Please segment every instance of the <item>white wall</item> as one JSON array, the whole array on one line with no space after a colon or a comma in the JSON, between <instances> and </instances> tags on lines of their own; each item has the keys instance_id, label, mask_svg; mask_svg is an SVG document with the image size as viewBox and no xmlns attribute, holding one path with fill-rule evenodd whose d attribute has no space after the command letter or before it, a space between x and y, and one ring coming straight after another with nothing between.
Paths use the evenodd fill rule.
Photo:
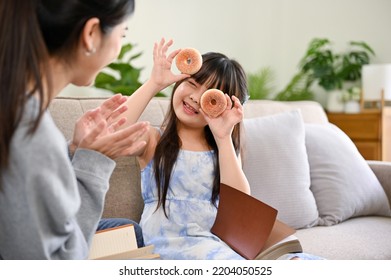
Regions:
<instances>
[{"instance_id":1,"label":"white wall","mask_svg":"<svg viewBox=\"0 0 391 280\"><path fill-rule=\"evenodd\" d=\"M311 39L315 37L325 37L334 42L336 51L344 49L351 40L367 42L375 51L377 56L373 59L373 63L391 63L391 38L389 30L391 26L391 0L227 0L136 0L136 11L129 23L129 31L126 40L137 45L135 51L142 51L143 55L135 61L135 65L144 67L142 74L143 81L147 78L152 66L152 55L153 43L162 37L175 39L173 48L192 47L197 48L201 53L209 51L218 51L238 60L247 72L252 72L269 65L275 73L276 88L280 89L284 87L296 71L299 60L303 55ZM80 92L73 90L64 90L64 94Z\"/></svg>"}]
</instances>

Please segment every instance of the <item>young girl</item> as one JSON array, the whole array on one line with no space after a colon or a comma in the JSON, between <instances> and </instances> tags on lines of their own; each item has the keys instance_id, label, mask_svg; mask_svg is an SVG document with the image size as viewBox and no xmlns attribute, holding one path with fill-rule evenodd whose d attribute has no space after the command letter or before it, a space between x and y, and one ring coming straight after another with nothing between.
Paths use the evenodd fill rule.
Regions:
<instances>
[{"instance_id":1,"label":"young girl","mask_svg":"<svg viewBox=\"0 0 391 280\"><path fill-rule=\"evenodd\" d=\"M122 130L118 130L124 119L112 122L125 108L117 110L127 98L116 95L103 103L99 108L88 112L77 121L71 146L73 155L70 160L66 141L47 111L50 102L69 83L81 86L90 85L99 71L118 56L126 29L127 20L134 10L134 0L65 0L27 1L0 1L0 160L0 259L84 259L88 257L90 243L99 223L103 208L104 198L109 186L109 179L115 165L114 159L120 156L132 154L146 143L136 139L146 131L146 125L141 123ZM107 227L107 220L102 220L100 228ZM115 223L124 223L121 219Z\"/></svg>"},{"instance_id":2,"label":"young girl","mask_svg":"<svg viewBox=\"0 0 391 280\"><path fill-rule=\"evenodd\" d=\"M242 259L242 257L209 232L216 215L220 182L233 186L246 193L250 193L249 184L242 170L239 154L240 140L240 123L243 118L242 104L247 98L246 76L240 65L236 62L219 53L208 53L203 55L203 67L194 75L174 75L170 70L173 59L179 50L166 57L166 52L172 41L165 43L163 39L154 49L154 66L151 77L141 88L128 98L127 105L139 109L125 112L128 120L136 121L155 94L175 81L170 108L161 129L149 129L145 148L138 157L142 173L142 192L145 205L140 224L142 227L146 244L154 244L162 259ZM202 94L209 88L217 88L225 92L229 107L217 118L208 118L201 109L199 102Z\"/></svg>"},{"instance_id":3,"label":"young girl","mask_svg":"<svg viewBox=\"0 0 391 280\"><path fill-rule=\"evenodd\" d=\"M156 93L176 81L171 98L171 103L165 119L160 129L150 129L147 134L145 149L139 154L138 158L142 172L142 193L145 205L140 223L146 244L154 244L156 252L164 259L244 259L210 231L216 217L219 195L219 184L223 183L236 188L245 193L250 194L249 184L241 168L240 151L240 136L243 113L242 104L248 99L246 76L241 66L235 61L219 53L207 53L202 56L203 62L201 69L191 76L182 74L174 75L170 70L173 59L180 50L175 51L166 57L167 49L172 45L172 40L166 44L163 39L154 49L154 65L151 77L141 88L128 98L127 105L136 109L125 113L128 120L135 122ZM225 93L228 105L225 111L216 118L209 118L200 107L200 96L209 88L217 88ZM291 258L297 255L285 256Z\"/></svg>"}]
</instances>

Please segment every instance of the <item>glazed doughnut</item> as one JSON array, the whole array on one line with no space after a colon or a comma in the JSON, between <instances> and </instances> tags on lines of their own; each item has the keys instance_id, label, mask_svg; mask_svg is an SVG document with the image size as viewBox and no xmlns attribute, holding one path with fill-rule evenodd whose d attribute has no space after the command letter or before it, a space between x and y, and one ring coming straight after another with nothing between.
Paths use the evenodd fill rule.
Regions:
<instances>
[{"instance_id":1,"label":"glazed doughnut","mask_svg":"<svg viewBox=\"0 0 391 280\"><path fill-rule=\"evenodd\" d=\"M201 96L200 103L200 105L203 111L209 116L213 118L217 117L226 109L227 105L227 100L225 95L221 90L215 89L209 89L204 92Z\"/></svg>"},{"instance_id":2,"label":"glazed doughnut","mask_svg":"<svg viewBox=\"0 0 391 280\"><path fill-rule=\"evenodd\" d=\"M193 48L187 48L183 49L177 54L176 59L176 65L178 69L181 73L192 75L199 71L202 65L202 57L198 50L197 50Z\"/></svg>"}]
</instances>

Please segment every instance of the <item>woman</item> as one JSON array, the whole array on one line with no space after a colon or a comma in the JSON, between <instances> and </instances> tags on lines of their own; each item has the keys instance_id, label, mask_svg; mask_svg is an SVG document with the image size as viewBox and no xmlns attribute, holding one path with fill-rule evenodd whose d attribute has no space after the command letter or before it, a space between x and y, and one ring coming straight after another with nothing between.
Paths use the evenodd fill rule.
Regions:
<instances>
[{"instance_id":1,"label":"woman","mask_svg":"<svg viewBox=\"0 0 391 280\"><path fill-rule=\"evenodd\" d=\"M146 144L138 140L147 130L146 123L139 123L125 129L118 129L127 120L112 121L128 108L118 109L127 100L118 94L105 102L98 108L88 112L77 122L71 146L74 153L70 162L66 140L57 128L46 110L52 100L68 84L83 86L91 84L100 70L115 59L119 53L126 30L126 21L134 10L134 0L66 0L62 1L48 0L15 0L0 2L0 122L0 150L0 259L84 259L88 257L89 245L100 220L109 179L116 162L112 161L119 156L134 154Z\"/></svg>"}]
</instances>

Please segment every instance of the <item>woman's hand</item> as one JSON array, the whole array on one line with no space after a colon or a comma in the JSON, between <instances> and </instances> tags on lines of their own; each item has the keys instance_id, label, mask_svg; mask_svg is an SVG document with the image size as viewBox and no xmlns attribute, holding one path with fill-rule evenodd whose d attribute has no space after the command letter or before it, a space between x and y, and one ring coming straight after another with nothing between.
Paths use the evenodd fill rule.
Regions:
<instances>
[{"instance_id":1,"label":"woman's hand","mask_svg":"<svg viewBox=\"0 0 391 280\"><path fill-rule=\"evenodd\" d=\"M227 106L225 110L221 115L216 118L211 118L205 113L200 109L201 112L205 118L214 136L216 141L223 139L227 137L231 137L232 132L235 125L243 120L244 115L243 114L243 108L239 100L236 96L232 96L230 100L229 95L225 94L227 101Z\"/></svg>"},{"instance_id":2,"label":"woman's hand","mask_svg":"<svg viewBox=\"0 0 391 280\"><path fill-rule=\"evenodd\" d=\"M118 131L112 131L108 128L106 120L101 119L91 131L81 141L78 147L97 151L113 159L123 156L130 155L138 155L145 146L147 141L142 140L149 127L148 122L139 122ZM101 133L106 130L109 133Z\"/></svg>"},{"instance_id":3,"label":"woman's hand","mask_svg":"<svg viewBox=\"0 0 391 280\"><path fill-rule=\"evenodd\" d=\"M172 52L167 56L167 52L169 47L173 45L173 40L170 40L166 43L163 37L160 42L154 44L153 55L153 60L154 64L152 69L150 81L156 84L157 87L161 90L174 83L183 79L190 77L190 75L184 74L180 74L176 75L171 71L172 63L175 57L180 51L180 49L176 50Z\"/></svg>"},{"instance_id":4,"label":"woman's hand","mask_svg":"<svg viewBox=\"0 0 391 280\"><path fill-rule=\"evenodd\" d=\"M91 131L96 125L96 119L97 115L101 115L103 119L107 120L109 125L108 129L112 129L113 131L115 125L122 124L126 119L119 119L116 123L114 121L119 115L127 110L127 106L119 107L128 99L120 94L117 94L105 101L97 108L93 110L90 110L85 113L77 120L74 131L71 147L73 149L78 146L81 141L81 139L91 132Z\"/></svg>"},{"instance_id":5,"label":"woman's hand","mask_svg":"<svg viewBox=\"0 0 391 280\"><path fill-rule=\"evenodd\" d=\"M145 123L141 123L135 124L125 129L118 130L126 121L125 117L117 120L118 116L127 110L127 106L120 106L128 99L120 94L117 94L105 101L98 108L86 112L76 123L73 138L70 145L70 150L72 154L77 147L95 150L102 153L111 158L115 158L119 156L135 154L145 145L145 141L137 140L146 132L148 125Z\"/></svg>"}]
</instances>

